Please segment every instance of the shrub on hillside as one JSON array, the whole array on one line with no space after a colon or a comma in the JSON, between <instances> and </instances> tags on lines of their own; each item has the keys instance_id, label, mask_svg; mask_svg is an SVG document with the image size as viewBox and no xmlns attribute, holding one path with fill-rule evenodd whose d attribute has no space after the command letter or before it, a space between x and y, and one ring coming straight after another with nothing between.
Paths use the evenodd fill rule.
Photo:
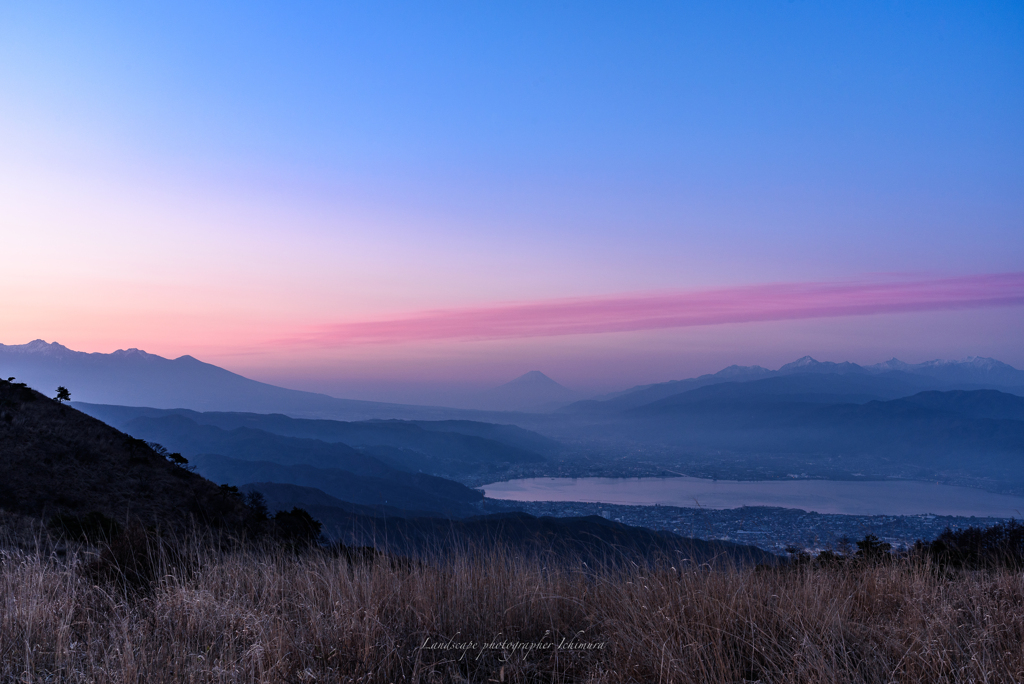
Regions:
<instances>
[{"instance_id":1,"label":"shrub on hillside","mask_svg":"<svg viewBox=\"0 0 1024 684\"><path fill-rule=\"evenodd\" d=\"M273 518L275 533L280 540L293 547L308 547L316 543L321 537L322 524L311 516L306 510L296 507L289 512L279 510Z\"/></svg>"},{"instance_id":2,"label":"shrub on hillside","mask_svg":"<svg viewBox=\"0 0 1024 684\"><path fill-rule=\"evenodd\" d=\"M917 550L926 554L942 565L958 568L974 569L998 567L1017 569L1024 569L1024 525L1012 519L1007 522L994 525L987 528L970 527L966 529L954 531L948 528L933 541L929 543L918 543Z\"/></svg>"}]
</instances>

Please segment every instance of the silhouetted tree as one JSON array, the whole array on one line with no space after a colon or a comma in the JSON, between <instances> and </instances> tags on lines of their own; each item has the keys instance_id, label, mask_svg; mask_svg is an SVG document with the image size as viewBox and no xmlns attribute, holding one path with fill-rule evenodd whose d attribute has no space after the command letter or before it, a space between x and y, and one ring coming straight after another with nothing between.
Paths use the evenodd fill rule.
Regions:
<instances>
[{"instance_id":1,"label":"silhouetted tree","mask_svg":"<svg viewBox=\"0 0 1024 684\"><path fill-rule=\"evenodd\" d=\"M1006 567L1017 569L1024 567L1024 526L1014 519L1005 523L1001 523L985 528L971 527L962 530L954 531L947 527L938 538L923 547L935 560L944 565L969 568Z\"/></svg>"},{"instance_id":2,"label":"silhouetted tree","mask_svg":"<svg viewBox=\"0 0 1024 684\"><path fill-rule=\"evenodd\" d=\"M248 493L245 498L245 504L249 508L254 519L265 521L269 518L269 512L264 495L260 492L255 490Z\"/></svg>"},{"instance_id":3,"label":"silhouetted tree","mask_svg":"<svg viewBox=\"0 0 1024 684\"><path fill-rule=\"evenodd\" d=\"M158 443L154 442L146 442L144 443L157 454L166 458L169 452L165 447Z\"/></svg>"},{"instance_id":4,"label":"silhouetted tree","mask_svg":"<svg viewBox=\"0 0 1024 684\"><path fill-rule=\"evenodd\" d=\"M244 520L245 527L252 536L259 536L264 534L269 526L270 518L268 509L264 495L258 491L251 491L245 496L244 501L246 512Z\"/></svg>"},{"instance_id":5,"label":"silhouetted tree","mask_svg":"<svg viewBox=\"0 0 1024 684\"><path fill-rule=\"evenodd\" d=\"M788 546L784 549L789 556L790 562L797 565L803 565L808 563L811 559L810 554L806 551L795 546Z\"/></svg>"},{"instance_id":6,"label":"silhouetted tree","mask_svg":"<svg viewBox=\"0 0 1024 684\"><path fill-rule=\"evenodd\" d=\"M827 549L820 552L815 559L816 563L821 566L832 567L838 566L845 562L845 560L843 556L830 549Z\"/></svg>"},{"instance_id":7,"label":"silhouetted tree","mask_svg":"<svg viewBox=\"0 0 1024 684\"><path fill-rule=\"evenodd\" d=\"M852 553L853 541L848 535L844 534L838 541L837 550L842 556L848 556Z\"/></svg>"},{"instance_id":8,"label":"silhouetted tree","mask_svg":"<svg viewBox=\"0 0 1024 684\"><path fill-rule=\"evenodd\" d=\"M188 460L179 453L177 452L174 452L167 454L167 459L174 464L180 467L184 467L188 465Z\"/></svg>"},{"instance_id":9,"label":"silhouetted tree","mask_svg":"<svg viewBox=\"0 0 1024 684\"><path fill-rule=\"evenodd\" d=\"M179 453L177 452L169 452L165 447L158 443L154 442L146 442L146 445L158 455L163 457L170 462L180 467L185 468L188 464L188 460Z\"/></svg>"},{"instance_id":10,"label":"silhouetted tree","mask_svg":"<svg viewBox=\"0 0 1024 684\"><path fill-rule=\"evenodd\" d=\"M278 535L282 540L298 547L311 545L319 539L321 534L322 524L316 520L305 510L294 506L291 512L278 511L274 517L274 522Z\"/></svg>"},{"instance_id":11,"label":"silhouetted tree","mask_svg":"<svg viewBox=\"0 0 1024 684\"><path fill-rule=\"evenodd\" d=\"M855 542L858 548L857 555L866 559L880 559L887 555L891 550L891 544L883 542L876 536L872 534L867 534L862 541Z\"/></svg>"},{"instance_id":12,"label":"silhouetted tree","mask_svg":"<svg viewBox=\"0 0 1024 684\"><path fill-rule=\"evenodd\" d=\"M220 487L220 492L223 498L236 497L241 498L241 494L237 486L234 486L226 484L222 484Z\"/></svg>"},{"instance_id":13,"label":"silhouetted tree","mask_svg":"<svg viewBox=\"0 0 1024 684\"><path fill-rule=\"evenodd\" d=\"M56 395L55 399L60 403L62 403L65 401L70 401L70 394L68 389L63 386L59 386L56 391ZM13 380L13 378L10 379Z\"/></svg>"}]
</instances>

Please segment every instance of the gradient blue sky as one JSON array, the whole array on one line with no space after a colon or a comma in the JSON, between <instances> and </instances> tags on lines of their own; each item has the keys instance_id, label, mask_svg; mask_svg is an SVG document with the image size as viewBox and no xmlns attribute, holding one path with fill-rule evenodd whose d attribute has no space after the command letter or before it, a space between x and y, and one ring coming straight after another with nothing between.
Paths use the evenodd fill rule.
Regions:
<instances>
[{"instance_id":1,"label":"gradient blue sky","mask_svg":"<svg viewBox=\"0 0 1024 684\"><path fill-rule=\"evenodd\" d=\"M490 384L538 367L571 386L603 388L697 374L734 362L776 365L806 353L865 362L981 354L1024 366L1024 310L1020 305L682 329L499 340L408 341L372 348L280 346L279 340L324 326L417 316L421 312L564 299L796 283L942 278L1024 272L1024 7L1019 3L815 3L799 1L685 3L195 4L5 3L0 8L0 224L14 262L0 276L9 304L0 326L0 343L20 343L39 336L92 352L134 346L170 356L189 353L259 378L341 394L406 399L437 384Z\"/></svg>"}]
</instances>

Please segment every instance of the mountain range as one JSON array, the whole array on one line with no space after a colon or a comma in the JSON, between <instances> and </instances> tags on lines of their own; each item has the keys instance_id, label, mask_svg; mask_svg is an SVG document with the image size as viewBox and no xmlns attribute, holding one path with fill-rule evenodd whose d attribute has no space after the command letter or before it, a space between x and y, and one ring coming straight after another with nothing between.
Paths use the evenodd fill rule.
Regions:
<instances>
[{"instance_id":1,"label":"mountain range","mask_svg":"<svg viewBox=\"0 0 1024 684\"><path fill-rule=\"evenodd\" d=\"M862 397L870 394L872 399L894 398L926 390L959 390L994 389L1024 396L1024 372L994 359L970 356L960 361L935 360L917 364L908 364L894 358L884 363L863 366L849 362L820 362L807 355L773 371L757 366L730 366L718 372L693 378L639 386L592 400L577 402L560 410L566 413L611 412L637 407L705 386L726 383L742 383L794 375L819 375L832 377L836 386L851 387L860 384Z\"/></svg>"},{"instance_id":2,"label":"mountain range","mask_svg":"<svg viewBox=\"0 0 1024 684\"><path fill-rule=\"evenodd\" d=\"M427 419L479 418L487 414L478 411L385 403L336 398L323 394L287 389L249 379L188 355L169 359L137 349L119 350L108 354L73 351L57 343L36 340L23 345L0 345L0 376L12 376L35 387L54 388L60 385L69 388L74 399L92 403L193 409L199 411L240 411L260 413L279 412L298 417L361 420L380 418Z\"/></svg>"},{"instance_id":3,"label":"mountain range","mask_svg":"<svg viewBox=\"0 0 1024 684\"><path fill-rule=\"evenodd\" d=\"M288 389L252 380L187 355L172 360L137 349L119 350L109 354L77 352L55 343L37 340L21 345L0 345L0 375L13 376L35 387L69 387L75 400L87 403L228 412L281 413L294 417L357 421L373 419L438 420L464 420L538 427L547 422L539 416L522 413L558 411L567 414L603 413L636 407L707 385L810 374L865 379L865 387L873 388L872 399L894 398L926 390L994 389L1024 395L1024 372L992 359L973 357L960 361L932 361L910 365L895 359L866 367L851 363L820 362L805 356L774 371L757 366L731 366L716 373L689 379L639 386L595 400L572 401L580 396L538 371L531 371L508 383L479 394L472 409L397 404L336 398L323 394Z\"/></svg>"},{"instance_id":4,"label":"mountain range","mask_svg":"<svg viewBox=\"0 0 1024 684\"><path fill-rule=\"evenodd\" d=\"M336 398L328 395L283 388L253 380L187 355L169 359L134 348L104 354L74 351L62 345L37 339L24 345L0 345L0 375L14 376L34 387L68 386L76 400L90 403L171 408L187 408L199 411L235 411L261 413L284 413L295 417L358 420L385 418L433 420L453 419L500 420L502 412L549 411L581 398L580 394L566 388L537 371L531 371L505 384L473 395L469 408L412 405Z\"/></svg>"},{"instance_id":5,"label":"mountain range","mask_svg":"<svg viewBox=\"0 0 1024 684\"><path fill-rule=\"evenodd\" d=\"M436 496L425 478L435 477L471 488L495 480L560 473L623 475L646 463L644 472L671 472L739 478L775 478L794 473L834 479L904 477L1024 492L1024 426L1017 403L1024 392L1024 372L996 360L974 357L962 361L907 364L895 359L870 366L825 362L806 357L776 369L734 366L697 378L637 387L616 395L571 403L548 413L466 411L351 401L260 384L189 357L170 360L136 351L103 355L83 354L38 341L29 345L0 348L0 374L20 360L22 369L47 376L51 385L70 385L75 399L85 399L90 393L141 399L157 395L182 404L152 408L75 403L79 408L139 437L166 445L234 484L270 478L270 471L282 482L304 487L329 473L312 473L308 468L348 473L347 477L389 478L420 491L405 506L446 515L469 515L474 504L471 490ZM541 373L534 371L502 388L500 395L514 407L520 391L531 397L566 398L565 390ZM250 410L195 411L188 406L218 404L259 406ZM393 498L369 495L380 483L367 483L366 504L393 505ZM376 419L328 420L322 416L333 411Z\"/></svg>"}]
</instances>

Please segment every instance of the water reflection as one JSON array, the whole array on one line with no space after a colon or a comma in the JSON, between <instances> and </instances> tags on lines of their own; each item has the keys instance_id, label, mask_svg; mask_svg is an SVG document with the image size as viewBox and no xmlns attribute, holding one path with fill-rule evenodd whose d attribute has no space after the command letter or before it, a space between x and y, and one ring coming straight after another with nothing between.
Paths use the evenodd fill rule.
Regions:
<instances>
[{"instance_id":1,"label":"water reflection","mask_svg":"<svg viewBox=\"0 0 1024 684\"><path fill-rule=\"evenodd\" d=\"M839 481L817 480L755 481L715 480L687 477L664 478L535 478L493 483L483 487L487 497L523 501L575 501L630 505L664 505L721 509L749 506L772 506L835 514L868 515L907 515L924 514L989 517L1024 517L1024 497L995 494L972 488L911 481Z\"/></svg>"}]
</instances>

